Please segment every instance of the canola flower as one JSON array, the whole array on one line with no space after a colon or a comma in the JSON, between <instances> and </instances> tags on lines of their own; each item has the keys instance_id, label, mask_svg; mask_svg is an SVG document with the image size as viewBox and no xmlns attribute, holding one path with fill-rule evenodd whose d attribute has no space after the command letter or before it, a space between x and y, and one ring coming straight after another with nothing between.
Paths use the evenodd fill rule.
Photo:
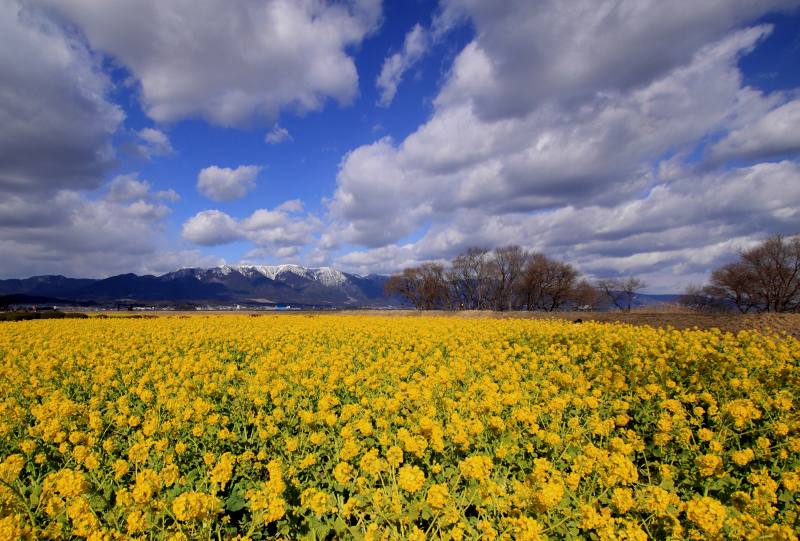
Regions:
<instances>
[{"instance_id":1,"label":"canola flower","mask_svg":"<svg viewBox=\"0 0 800 541\"><path fill-rule=\"evenodd\" d=\"M42 320L0 325L0 539L358 539L531 540L562 539L798 539L800 489L800 343L788 337L586 323L579 326L557 321L297 315L135 319Z\"/></svg>"}]
</instances>

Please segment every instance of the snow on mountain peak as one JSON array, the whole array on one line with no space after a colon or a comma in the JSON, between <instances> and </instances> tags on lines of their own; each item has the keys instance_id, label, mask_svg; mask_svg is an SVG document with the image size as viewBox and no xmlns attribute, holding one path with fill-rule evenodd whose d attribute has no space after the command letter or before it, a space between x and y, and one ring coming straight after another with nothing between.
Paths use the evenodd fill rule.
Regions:
<instances>
[{"instance_id":1,"label":"snow on mountain peak","mask_svg":"<svg viewBox=\"0 0 800 541\"><path fill-rule=\"evenodd\" d=\"M308 268L295 264L267 265L254 265L250 264L234 265L224 265L207 269L187 268L169 274L188 276L193 276L199 280L202 273L221 278L235 272L251 277L257 274L273 280L277 279L282 275L289 273L310 280L316 281L327 287L339 287L349 280L346 274L336 269L327 266L315 268Z\"/></svg>"},{"instance_id":2,"label":"snow on mountain peak","mask_svg":"<svg viewBox=\"0 0 800 541\"><path fill-rule=\"evenodd\" d=\"M342 272L330 267L322 267L314 269L309 269L313 274L316 280L329 287L341 285L347 281L346 276Z\"/></svg>"},{"instance_id":3,"label":"snow on mountain peak","mask_svg":"<svg viewBox=\"0 0 800 541\"><path fill-rule=\"evenodd\" d=\"M255 272L273 280L282 274L288 272L307 278L312 278L308 269L294 264L285 264L281 265L241 265L230 267L241 272L244 271Z\"/></svg>"},{"instance_id":4,"label":"snow on mountain peak","mask_svg":"<svg viewBox=\"0 0 800 541\"><path fill-rule=\"evenodd\" d=\"M227 276L236 269L228 265L222 265L211 270L215 275L220 276Z\"/></svg>"}]
</instances>

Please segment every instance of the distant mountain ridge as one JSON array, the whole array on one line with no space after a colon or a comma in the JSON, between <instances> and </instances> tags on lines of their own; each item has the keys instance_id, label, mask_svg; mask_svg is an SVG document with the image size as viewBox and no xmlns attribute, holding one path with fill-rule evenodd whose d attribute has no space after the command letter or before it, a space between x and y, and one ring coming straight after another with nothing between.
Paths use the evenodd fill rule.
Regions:
<instances>
[{"instance_id":1,"label":"distant mountain ridge","mask_svg":"<svg viewBox=\"0 0 800 541\"><path fill-rule=\"evenodd\" d=\"M150 275L123 274L101 279L69 278L59 275L34 276L29 278L0 280L0 304L45 304L184 303L220 305L229 304L262 305L296 305L326 307L399 307L408 305L397 298L384 296L383 289L388 276L373 274L365 276L340 271L330 267L309 268L291 264L279 265L225 265L208 268L184 268L158 276ZM678 295L637 294L634 303L637 308L677 302ZM611 309L607 306L600 309Z\"/></svg>"},{"instance_id":2,"label":"distant mountain ridge","mask_svg":"<svg viewBox=\"0 0 800 541\"><path fill-rule=\"evenodd\" d=\"M383 286L388 277L380 275L365 276L343 272L329 267L310 268L289 264L285 265L225 265L209 268L184 268L158 276L150 275L123 274L101 279L69 278L58 275L35 276L30 278L0 280L0 295L23 295L64 299L76 301L194 302L200 303L293 304L328 306L363 306L396 305L397 301L383 296Z\"/></svg>"}]
</instances>

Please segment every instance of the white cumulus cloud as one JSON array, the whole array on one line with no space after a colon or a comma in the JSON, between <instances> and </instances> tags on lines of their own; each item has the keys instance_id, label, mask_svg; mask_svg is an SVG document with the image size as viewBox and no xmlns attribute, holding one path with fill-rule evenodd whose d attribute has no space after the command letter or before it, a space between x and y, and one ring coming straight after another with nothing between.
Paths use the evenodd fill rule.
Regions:
<instances>
[{"instance_id":1,"label":"white cumulus cloud","mask_svg":"<svg viewBox=\"0 0 800 541\"><path fill-rule=\"evenodd\" d=\"M126 117L120 108L110 101L111 81L102 71L100 60L81 42L27 2L5 0L0 3L0 79L2 86L0 93L0 189L19 193L46 192L52 190L94 188L101 184L104 176L116 164L111 138Z\"/></svg>"},{"instance_id":2,"label":"white cumulus cloud","mask_svg":"<svg viewBox=\"0 0 800 541\"><path fill-rule=\"evenodd\" d=\"M406 35L402 50L390 56L385 59L380 73L376 81L377 86L381 93L378 104L384 107L389 106L395 97L398 87L404 75L414 64L420 60L427 50L429 43L428 33L420 24L416 24Z\"/></svg>"},{"instance_id":3,"label":"white cumulus cloud","mask_svg":"<svg viewBox=\"0 0 800 541\"><path fill-rule=\"evenodd\" d=\"M391 272L407 265L448 259L470 245L493 247L514 242L574 262L590 277L629 273L641 273L654 290L676 292L690 281L702 282L712 267L735 255L736 249L774 232L794 233L800 226L795 186L800 186L795 115L796 94L778 92L766 93L744 84L738 61L762 44L773 29L768 25L751 26L764 13L797 5L797 1L631 2L602 1L493 3L474 0L444 0L442 12L433 27L439 37L455 25L467 23L475 27L474 39L457 55L434 101L431 116L405 139L384 138L351 150L341 161L334 194L326 201L331 221L315 245L314 258L358 272ZM725 159L784 161L719 166Z\"/></svg>"},{"instance_id":4,"label":"white cumulus cloud","mask_svg":"<svg viewBox=\"0 0 800 541\"><path fill-rule=\"evenodd\" d=\"M321 220L313 214L301 214L303 205L299 200L289 200L271 209L259 208L245 218L238 220L219 210L205 210L194 215L183 224L182 233L183 238L196 244L209 246L225 244L239 240L246 240L258 246L264 252L269 250L274 251L284 247L284 254L287 248L293 247L297 250L311 243L322 226Z\"/></svg>"},{"instance_id":5,"label":"white cumulus cloud","mask_svg":"<svg viewBox=\"0 0 800 541\"><path fill-rule=\"evenodd\" d=\"M172 211L164 202L163 192L153 191L149 182L140 179L134 174L117 177L101 189L99 197L94 198L76 190L59 190L51 193L46 199L13 194L0 197L0 259L4 262L0 271L0 277L18 277L39 274L60 274L79 277L101 277L128 272L149 273L175 269L167 267L169 262L187 264L212 261L194 250L176 250L167 244L164 239L165 219Z\"/></svg>"},{"instance_id":6,"label":"white cumulus cloud","mask_svg":"<svg viewBox=\"0 0 800 541\"><path fill-rule=\"evenodd\" d=\"M229 243L239 239L242 237L237 224L235 220L225 213L218 210L206 210L197 213L185 222L182 227L182 237L187 240L196 244L207 246L211 246Z\"/></svg>"},{"instance_id":7,"label":"white cumulus cloud","mask_svg":"<svg viewBox=\"0 0 800 541\"><path fill-rule=\"evenodd\" d=\"M752 123L729 133L725 138L714 145L709 152L710 159L718 161L729 159L766 159L782 155L800 152L800 100L794 100L776 108Z\"/></svg>"},{"instance_id":8,"label":"white cumulus cloud","mask_svg":"<svg viewBox=\"0 0 800 541\"><path fill-rule=\"evenodd\" d=\"M272 129L266 134L265 138L265 142L272 144L279 144L286 141L292 141L293 138L287 129L276 124L275 124Z\"/></svg>"},{"instance_id":9,"label":"white cumulus cloud","mask_svg":"<svg viewBox=\"0 0 800 541\"><path fill-rule=\"evenodd\" d=\"M205 196L215 201L228 201L241 198L256 185L256 179L263 167L252 165L243 165L234 169L215 166L210 166L202 169L198 175L197 184L198 191Z\"/></svg>"},{"instance_id":10,"label":"white cumulus cloud","mask_svg":"<svg viewBox=\"0 0 800 541\"><path fill-rule=\"evenodd\" d=\"M142 129L137 132L137 137L136 150L142 156L148 159L160 156L167 156L173 154L174 150L166 133L157 129L148 127Z\"/></svg>"},{"instance_id":11,"label":"white cumulus cloud","mask_svg":"<svg viewBox=\"0 0 800 541\"><path fill-rule=\"evenodd\" d=\"M113 2L88 2L84 0L35 0L36 4L48 7L77 26L87 38L92 47L109 55L125 66L139 83L141 102L147 115L158 122L169 122L191 117L201 117L215 124L226 126L241 126L257 121L273 121L284 107L301 112L320 109L329 97L347 105L358 91L358 75L349 48L359 45L367 34L376 28L381 14L380 0L327 1L323 0L181 0L166 2L159 0L121 0Z\"/></svg>"},{"instance_id":12,"label":"white cumulus cloud","mask_svg":"<svg viewBox=\"0 0 800 541\"><path fill-rule=\"evenodd\" d=\"M777 101L742 85L737 63L741 51L749 50L770 31L765 26L742 30L698 50L689 62L629 92L590 100L586 107L575 110L545 105L527 114L511 118L483 119L472 101L438 106L432 118L398 144L387 138L353 149L342 161L337 178L337 188L328 205L344 240L368 246L378 246L399 240L431 220L444 219L458 209L480 208L491 214L548 209L566 205L609 204L638 195L653 182L653 159L675 148L690 148L701 138L732 123L742 123L767 112Z\"/></svg>"}]
</instances>

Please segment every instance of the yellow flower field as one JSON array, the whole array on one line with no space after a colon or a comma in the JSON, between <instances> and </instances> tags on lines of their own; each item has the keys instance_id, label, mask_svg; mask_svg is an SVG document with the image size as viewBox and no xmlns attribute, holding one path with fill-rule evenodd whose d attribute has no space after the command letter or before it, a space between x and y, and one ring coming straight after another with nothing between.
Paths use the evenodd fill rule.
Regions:
<instances>
[{"instance_id":1,"label":"yellow flower field","mask_svg":"<svg viewBox=\"0 0 800 541\"><path fill-rule=\"evenodd\" d=\"M746 331L736 336L714 331L673 331L623 325L524 320L281 315L130 319L48 320L0 324L0 539L267 539L290 538L323 539L797 539L800 492L800 342Z\"/></svg>"}]
</instances>

